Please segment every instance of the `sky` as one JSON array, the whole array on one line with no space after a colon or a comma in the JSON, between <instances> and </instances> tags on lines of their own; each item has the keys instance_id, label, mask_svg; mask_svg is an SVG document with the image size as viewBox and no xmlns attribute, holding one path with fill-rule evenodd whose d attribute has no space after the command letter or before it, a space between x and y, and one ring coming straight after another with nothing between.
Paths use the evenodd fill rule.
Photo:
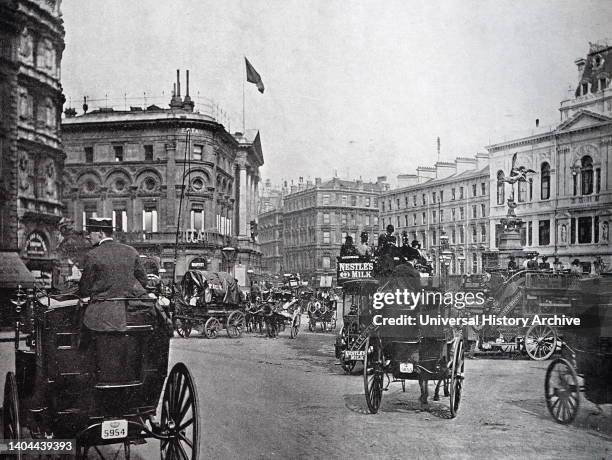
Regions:
<instances>
[{"instance_id":1,"label":"sky","mask_svg":"<svg viewBox=\"0 0 612 460\"><path fill-rule=\"evenodd\" d=\"M489 144L529 134L538 118L542 127L559 123L559 105L577 85L578 74L574 60L587 55L589 43L611 38L612 2L579 0L492 0L488 1L338 0L63 0L62 9L66 33L62 67L62 83L68 104L79 109L86 94L93 109L98 105L126 106L169 102L177 68L181 70L181 89L184 96L184 70L190 69L190 95L196 98L196 110L207 111L211 100L229 132L242 131L244 106L244 128L259 129L265 163L259 173L274 184L287 180L339 177L369 181L384 174L392 184L397 175L414 173L417 166L432 166L437 160L436 138L440 136L440 161L453 161L457 156L472 157ZM245 79L245 55L260 74L265 86L264 95Z\"/></svg>"}]
</instances>

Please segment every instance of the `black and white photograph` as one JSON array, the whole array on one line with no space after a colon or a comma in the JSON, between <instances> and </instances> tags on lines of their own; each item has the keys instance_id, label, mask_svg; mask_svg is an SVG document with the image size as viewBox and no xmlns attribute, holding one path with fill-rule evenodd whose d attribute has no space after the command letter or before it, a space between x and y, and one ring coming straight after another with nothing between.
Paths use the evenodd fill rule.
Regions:
<instances>
[{"instance_id":1,"label":"black and white photograph","mask_svg":"<svg viewBox=\"0 0 612 460\"><path fill-rule=\"evenodd\" d=\"M0 451L0 459L202 460L207 459L612 459L612 112L612 2L605 0L0 0Z\"/></svg>"}]
</instances>

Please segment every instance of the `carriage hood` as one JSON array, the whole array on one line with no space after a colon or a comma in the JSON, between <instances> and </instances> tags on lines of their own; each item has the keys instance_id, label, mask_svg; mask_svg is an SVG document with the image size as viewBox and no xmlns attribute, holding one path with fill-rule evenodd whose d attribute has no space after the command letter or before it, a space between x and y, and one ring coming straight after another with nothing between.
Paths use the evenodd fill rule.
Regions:
<instances>
[{"instance_id":1,"label":"carriage hood","mask_svg":"<svg viewBox=\"0 0 612 460\"><path fill-rule=\"evenodd\" d=\"M183 298L204 296L205 291L208 289L212 295L212 297L217 302L228 304L239 304L242 298L241 292L237 282L231 274L223 272L216 272L196 270L191 270L186 272L180 284L180 292Z\"/></svg>"}]
</instances>

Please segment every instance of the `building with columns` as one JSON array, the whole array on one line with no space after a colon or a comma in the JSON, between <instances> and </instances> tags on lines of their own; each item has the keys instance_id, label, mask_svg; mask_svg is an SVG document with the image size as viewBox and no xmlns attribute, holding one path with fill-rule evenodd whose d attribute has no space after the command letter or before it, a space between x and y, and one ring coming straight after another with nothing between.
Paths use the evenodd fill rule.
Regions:
<instances>
[{"instance_id":1,"label":"building with columns","mask_svg":"<svg viewBox=\"0 0 612 460\"><path fill-rule=\"evenodd\" d=\"M612 93L609 88L612 75L612 46L591 43L586 57L575 60L578 70L578 79L574 97L560 103L560 124L552 128L535 127L525 136L487 146L490 156L490 171L491 247L495 249L501 230L500 220L507 214L507 200L513 195L517 206L514 211L524 222L521 232L522 244L527 250L536 251L542 256L549 256L551 264L556 256L566 268L577 258L585 271L589 271L600 256L610 270L612 264L609 227L612 222L612 172L610 165L612 154ZM509 174L516 154L516 167L523 166L535 172L528 174L528 180L511 185L500 180Z\"/></svg>"},{"instance_id":2,"label":"building with columns","mask_svg":"<svg viewBox=\"0 0 612 460\"><path fill-rule=\"evenodd\" d=\"M153 105L120 110L104 107L77 115L67 116L63 122L64 144L67 157L63 179L66 214L72 217L77 228L82 228L89 216L112 217L117 238L134 246L141 254L158 257L165 272L163 276L169 279L175 269L177 279L190 268L231 271L243 286L248 284L247 273L259 271L261 255L255 233L250 230L256 226L258 198L259 168L264 162L259 131L236 132L232 134L212 115L198 112L189 94L189 75L187 70L186 95L181 99L178 71L177 82L168 109Z\"/></svg>"},{"instance_id":3,"label":"building with columns","mask_svg":"<svg viewBox=\"0 0 612 460\"><path fill-rule=\"evenodd\" d=\"M488 249L489 183L488 154L480 153L473 158L457 158L452 162L438 162L432 167L416 167L416 174L403 174L398 176L398 187L383 192L380 199L380 232L384 231L387 225L393 224L400 245L402 232L406 230L410 242L417 240L425 251L430 255L435 271L440 274L440 269L442 246L439 238L444 233L448 238L450 260L446 260L450 274L460 274L481 273L483 268L482 255Z\"/></svg>"},{"instance_id":4,"label":"building with columns","mask_svg":"<svg viewBox=\"0 0 612 460\"><path fill-rule=\"evenodd\" d=\"M0 250L17 252L28 268L33 271L49 286L52 272L56 264L58 239L57 224L62 217L61 182L64 160L60 132L60 120L64 98L60 81L61 60L64 47L64 30L59 0L0 0Z\"/></svg>"}]
</instances>

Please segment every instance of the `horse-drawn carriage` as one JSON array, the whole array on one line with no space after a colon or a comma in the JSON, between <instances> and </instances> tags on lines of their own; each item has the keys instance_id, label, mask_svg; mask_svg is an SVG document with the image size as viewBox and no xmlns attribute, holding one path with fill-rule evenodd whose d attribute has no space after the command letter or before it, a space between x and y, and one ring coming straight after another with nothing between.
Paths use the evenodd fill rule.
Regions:
<instances>
[{"instance_id":1,"label":"horse-drawn carriage","mask_svg":"<svg viewBox=\"0 0 612 460\"><path fill-rule=\"evenodd\" d=\"M279 333L284 331L288 325L290 328L290 336L293 340L298 336L301 322L301 307L298 299L291 290L282 289L270 293L268 298L263 301L260 305L260 310L264 320L266 330L268 337L277 337Z\"/></svg>"},{"instance_id":2,"label":"horse-drawn carriage","mask_svg":"<svg viewBox=\"0 0 612 460\"><path fill-rule=\"evenodd\" d=\"M216 338L221 330L225 328L227 335L231 338L239 337L245 329L245 309L243 296L235 280L230 274L222 272L212 272L196 270L188 270L175 290L173 319L176 330L180 336L188 338L194 328L208 338Z\"/></svg>"},{"instance_id":3,"label":"horse-drawn carriage","mask_svg":"<svg viewBox=\"0 0 612 460\"><path fill-rule=\"evenodd\" d=\"M484 306L484 310L477 313L493 314L498 317L513 316L529 319L530 327L512 326L478 326L478 348L483 351L494 350L509 352L525 352L532 360L546 360L561 347L561 338L554 327L532 321L536 315L540 318L565 315L571 315L581 275L569 273L556 273L544 271L521 270L513 273L506 279L502 273L493 273L491 278L482 290L489 295L489 300Z\"/></svg>"},{"instance_id":4,"label":"horse-drawn carriage","mask_svg":"<svg viewBox=\"0 0 612 460\"><path fill-rule=\"evenodd\" d=\"M311 300L308 305L308 311L307 309L309 324L309 331L315 332L318 324L323 332L336 330L335 329L337 325L336 314L336 308L337 308L333 299L321 297Z\"/></svg>"},{"instance_id":5,"label":"horse-drawn carriage","mask_svg":"<svg viewBox=\"0 0 612 460\"><path fill-rule=\"evenodd\" d=\"M363 361L365 354L365 338L362 333L371 321L370 309L373 293L378 289L378 280L366 279L347 280L342 283L342 312L343 324L336 338L335 349L335 354L346 374L351 374L357 362Z\"/></svg>"},{"instance_id":6,"label":"horse-drawn carriage","mask_svg":"<svg viewBox=\"0 0 612 460\"><path fill-rule=\"evenodd\" d=\"M177 363L167 372L171 328L165 308L154 298L110 299L125 304L126 329L115 332L96 332L83 327L80 320L89 304L73 296L52 296L31 293L17 297L14 302L22 319L15 324L15 372L7 372L4 390L3 421L5 440L33 439L37 440L74 439L76 444L71 451L78 458L85 458L89 450L108 444L122 444L128 459L131 444L145 438L155 438L161 440L161 457L197 459L198 455L198 417L197 394L191 375L183 363ZM20 333L27 333L26 348L20 346Z\"/></svg>"},{"instance_id":7,"label":"horse-drawn carriage","mask_svg":"<svg viewBox=\"0 0 612 460\"><path fill-rule=\"evenodd\" d=\"M437 381L433 401L439 400L439 391L442 387L445 396L449 396L450 416L456 416L461 399L464 377L464 344L461 329L437 324L425 324L425 318L454 318L453 306L443 305L436 294L440 294L439 289L434 288L434 277L420 278L415 276L414 272L401 265L395 268L390 276L380 280L381 286L377 292L378 299L389 299L380 310L372 309L372 322L360 333L365 339L365 351L363 375L366 400L369 411L374 414L379 410L383 393L391 382L401 382L404 392L406 380L418 380L421 392L420 401L421 405L428 405L428 381ZM396 292L422 293L424 297L419 301L410 304L399 302Z\"/></svg>"},{"instance_id":8,"label":"horse-drawn carriage","mask_svg":"<svg viewBox=\"0 0 612 460\"><path fill-rule=\"evenodd\" d=\"M573 314L580 319L580 324L562 327L563 340L562 356L552 361L547 370L545 380L545 395L547 407L551 415L558 423L569 424L576 418L580 405L580 392L584 391L584 397L595 404L612 404L612 274L608 273L595 278L589 278L579 281L578 294L573 302Z\"/></svg>"}]
</instances>

